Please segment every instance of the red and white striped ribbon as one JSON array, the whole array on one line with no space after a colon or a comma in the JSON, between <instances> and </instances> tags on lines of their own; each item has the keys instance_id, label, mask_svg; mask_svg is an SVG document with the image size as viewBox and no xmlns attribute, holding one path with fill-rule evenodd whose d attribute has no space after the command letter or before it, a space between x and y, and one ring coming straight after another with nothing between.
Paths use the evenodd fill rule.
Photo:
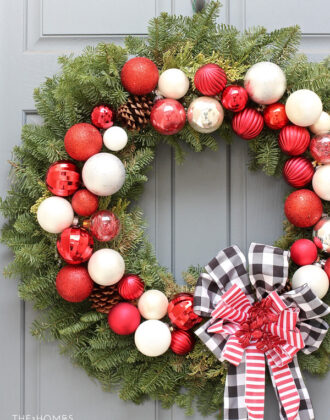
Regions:
<instances>
[{"instance_id":1,"label":"red and white striped ribbon","mask_svg":"<svg viewBox=\"0 0 330 420\"><path fill-rule=\"evenodd\" d=\"M264 417L265 382L265 358L264 353L259 350L254 346L250 346L245 349L246 359L246 367L245 390L245 401L248 413L248 420L263 419Z\"/></svg>"}]
</instances>

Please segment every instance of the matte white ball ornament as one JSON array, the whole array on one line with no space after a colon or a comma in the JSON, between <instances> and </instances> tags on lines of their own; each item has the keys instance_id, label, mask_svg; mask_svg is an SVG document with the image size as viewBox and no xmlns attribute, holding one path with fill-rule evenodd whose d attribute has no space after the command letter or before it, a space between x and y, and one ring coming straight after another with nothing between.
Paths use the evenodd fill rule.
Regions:
<instances>
[{"instance_id":1,"label":"matte white ball ornament","mask_svg":"<svg viewBox=\"0 0 330 420\"><path fill-rule=\"evenodd\" d=\"M140 324L135 333L134 340L135 338L135 344L138 350L143 354L150 357L156 357L161 355L167 351L170 346L171 340L171 333L168 326L161 321L157 320L147 320Z\"/></svg>"},{"instance_id":2,"label":"matte white ball ornament","mask_svg":"<svg viewBox=\"0 0 330 420\"><path fill-rule=\"evenodd\" d=\"M330 131L330 115L326 112L322 111L322 112L318 120L312 125L309 128L313 133L318 135L320 134L324 134Z\"/></svg>"},{"instance_id":3,"label":"matte white ball ornament","mask_svg":"<svg viewBox=\"0 0 330 420\"><path fill-rule=\"evenodd\" d=\"M37 218L38 222L43 229L48 232L56 234L61 232L65 229L69 227L73 222L74 216L74 212L71 205L69 201L61 197L54 196L45 199L39 206L37 212Z\"/></svg>"},{"instance_id":4,"label":"matte white ball ornament","mask_svg":"<svg viewBox=\"0 0 330 420\"><path fill-rule=\"evenodd\" d=\"M112 151L119 151L123 149L126 145L128 140L128 137L126 131L122 128L118 126L112 126L105 131L103 135L103 140L105 147Z\"/></svg>"},{"instance_id":5,"label":"matte white ball ornament","mask_svg":"<svg viewBox=\"0 0 330 420\"><path fill-rule=\"evenodd\" d=\"M330 164L326 164L321 166L317 168L313 176L312 183L313 189L316 194L322 199L328 201L330 201Z\"/></svg>"},{"instance_id":6,"label":"matte white ball ornament","mask_svg":"<svg viewBox=\"0 0 330 420\"><path fill-rule=\"evenodd\" d=\"M316 265L306 265L299 268L294 274L292 280L292 284L293 290L307 284L315 295L321 299L325 296L328 290L329 286L329 281L328 277L326 273L320 266Z\"/></svg>"},{"instance_id":7,"label":"matte white ball ornament","mask_svg":"<svg viewBox=\"0 0 330 420\"><path fill-rule=\"evenodd\" d=\"M182 70L174 68L164 71L160 76L158 82L158 90L160 94L166 98L176 99L180 99L186 94L189 88L189 79Z\"/></svg>"},{"instance_id":8,"label":"matte white ball ornament","mask_svg":"<svg viewBox=\"0 0 330 420\"><path fill-rule=\"evenodd\" d=\"M152 289L147 291L142 294L138 302L138 308L142 316L146 319L161 319L166 315L168 306L168 300L164 293L156 289Z\"/></svg>"},{"instance_id":9,"label":"matte white ball ornament","mask_svg":"<svg viewBox=\"0 0 330 420\"><path fill-rule=\"evenodd\" d=\"M112 154L108 153L99 153L90 157L85 163L82 170L82 179L87 189L91 192L99 196L107 196L115 193L123 186L125 179L125 167L119 158Z\"/></svg>"},{"instance_id":10,"label":"matte white ball ornament","mask_svg":"<svg viewBox=\"0 0 330 420\"><path fill-rule=\"evenodd\" d=\"M322 111L322 103L320 97L314 92L310 90L306 89L302 89L294 92L289 96L286 102L285 109L288 118L292 123L303 127L307 127L312 125L317 122L321 115Z\"/></svg>"},{"instance_id":11,"label":"matte white ball ornament","mask_svg":"<svg viewBox=\"0 0 330 420\"><path fill-rule=\"evenodd\" d=\"M88 265L88 271L90 276L94 282L100 285L107 286L112 285L116 283L121 279L124 274L125 270L125 263L122 256L116 251L108 248L104 248L94 252L89 260Z\"/></svg>"}]
</instances>

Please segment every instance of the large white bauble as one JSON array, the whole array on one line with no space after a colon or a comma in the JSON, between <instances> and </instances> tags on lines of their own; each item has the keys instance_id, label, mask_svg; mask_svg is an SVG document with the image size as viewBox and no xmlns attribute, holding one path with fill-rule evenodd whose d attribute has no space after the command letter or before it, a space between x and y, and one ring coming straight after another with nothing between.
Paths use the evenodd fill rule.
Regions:
<instances>
[{"instance_id":1,"label":"large white bauble","mask_svg":"<svg viewBox=\"0 0 330 420\"><path fill-rule=\"evenodd\" d=\"M112 154L108 153L99 153L90 157L85 163L82 170L82 179L87 189L91 192L99 196L107 196L115 193L123 186L125 179L125 167L119 158Z\"/></svg>"},{"instance_id":2,"label":"large white bauble","mask_svg":"<svg viewBox=\"0 0 330 420\"><path fill-rule=\"evenodd\" d=\"M72 224L74 217L74 212L71 205L69 201L61 197L54 196L45 199L39 206L37 212L37 219L41 227L47 232L56 234L61 232Z\"/></svg>"},{"instance_id":3,"label":"large white bauble","mask_svg":"<svg viewBox=\"0 0 330 420\"><path fill-rule=\"evenodd\" d=\"M139 351L143 354L150 357L154 357L159 356L166 352L170 346L171 340L171 333L168 326L161 321L157 320L147 320L140 324L135 333L135 344Z\"/></svg>"},{"instance_id":4,"label":"large white bauble","mask_svg":"<svg viewBox=\"0 0 330 420\"><path fill-rule=\"evenodd\" d=\"M315 295L321 299L325 296L328 290L329 286L329 280L327 275L323 269L319 266L315 265L306 265L299 268L294 274L292 280L292 284L293 290L307 284Z\"/></svg>"},{"instance_id":5,"label":"large white bauble","mask_svg":"<svg viewBox=\"0 0 330 420\"><path fill-rule=\"evenodd\" d=\"M284 94L286 87L286 78L282 69L276 64L269 62L260 62L253 65L247 72L244 79L244 86L252 100L259 104L271 104L277 102Z\"/></svg>"},{"instance_id":6,"label":"large white bauble","mask_svg":"<svg viewBox=\"0 0 330 420\"><path fill-rule=\"evenodd\" d=\"M326 164L321 166L317 168L313 176L312 183L313 189L316 194L322 199L328 201L330 201L330 164Z\"/></svg>"},{"instance_id":7,"label":"large white bauble","mask_svg":"<svg viewBox=\"0 0 330 420\"><path fill-rule=\"evenodd\" d=\"M123 149L126 145L128 140L128 137L126 131L122 128L118 126L112 126L105 131L103 135L103 140L105 147L112 151L119 151Z\"/></svg>"},{"instance_id":8,"label":"large white bauble","mask_svg":"<svg viewBox=\"0 0 330 420\"><path fill-rule=\"evenodd\" d=\"M105 248L94 252L89 260L88 265L88 271L90 276L95 283L106 286L112 285L116 283L123 277L125 270L125 263L121 255L117 251L110 249Z\"/></svg>"},{"instance_id":9,"label":"large white bauble","mask_svg":"<svg viewBox=\"0 0 330 420\"><path fill-rule=\"evenodd\" d=\"M152 289L147 291L142 294L138 302L138 308L142 316L146 319L161 319L166 315L168 306L168 300L164 293L156 289Z\"/></svg>"},{"instance_id":10,"label":"large white bauble","mask_svg":"<svg viewBox=\"0 0 330 420\"><path fill-rule=\"evenodd\" d=\"M289 96L286 102L285 109L288 119L294 124L304 127L310 126L314 124L320 118L322 111L322 103L320 97L314 92L310 90L306 89L302 89L294 92Z\"/></svg>"},{"instance_id":11,"label":"large white bauble","mask_svg":"<svg viewBox=\"0 0 330 420\"><path fill-rule=\"evenodd\" d=\"M160 75L158 82L158 90L160 94L166 98L179 99L183 97L187 92L189 88L189 80L183 71L179 69L173 68L165 71Z\"/></svg>"},{"instance_id":12,"label":"large white bauble","mask_svg":"<svg viewBox=\"0 0 330 420\"><path fill-rule=\"evenodd\" d=\"M318 120L312 125L309 128L313 133L318 135L320 134L324 134L330 131L330 115L326 112L322 111L322 112Z\"/></svg>"}]
</instances>

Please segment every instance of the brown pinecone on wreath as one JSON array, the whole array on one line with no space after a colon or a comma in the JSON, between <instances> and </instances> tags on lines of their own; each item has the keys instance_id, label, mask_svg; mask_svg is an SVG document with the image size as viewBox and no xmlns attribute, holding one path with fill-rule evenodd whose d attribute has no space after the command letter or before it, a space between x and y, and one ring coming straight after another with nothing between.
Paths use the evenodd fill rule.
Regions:
<instances>
[{"instance_id":1,"label":"brown pinecone on wreath","mask_svg":"<svg viewBox=\"0 0 330 420\"><path fill-rule=\"evenodd\" d=\"M143 128L148 124L150 118L151 110L153 106L153 101L150 95L142 96L138 96L134 95L129 97L126 103L120 106L117 111L117 119L129 130L134 130L138 131Z\"/></svg>"},{"instance_id":2,"label":"brown pinecone on wreath","mask_svg":"<svg viewBox=\"0 0 330 420\"><path fill-rule=\"evenodd\" d=\"M101 313L108 314L111 308L121 301L123 300L119 294L117 285L108 286L104 286L95 284L92 292L89 299L92 303L92 308Z\"/></svg>"}]
</instances>

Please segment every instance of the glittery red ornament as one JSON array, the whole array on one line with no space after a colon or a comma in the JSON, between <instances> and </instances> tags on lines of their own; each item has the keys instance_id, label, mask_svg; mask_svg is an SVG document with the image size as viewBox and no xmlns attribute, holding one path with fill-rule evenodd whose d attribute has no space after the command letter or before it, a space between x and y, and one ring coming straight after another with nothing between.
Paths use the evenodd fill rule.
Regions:
<instances>
[{"instance_id":1,"label":"glittery red ornament","mask_svg":"<svg viewBox=\"0 0 330 420\"><path fill-rule=\"evenodd\" d=\"M196 89L204 95L210 96L214 96L220 94L224 88L227 82L226 74L222 68L216 64L207 64L200 67L195 74L194 78L194 82Z\"/></svg>"},{"instance_id":2,"label":"glittery red ornament","mask_svg":"<svg viewBox=\"0 0 330 420\"><path fill-rule=\"evenodd\" d=\"M109 241L113 239L118 235L120 228L120 222L116 216L110 211L106 210L102 210L97 212L88 220L84 220L83 225L85 228L89 229L93 236L99 241L104 242Z\"/></svg>"},{"instance_id":3,"label":"glittery red ornament","mask_svg":"<svg viewBox=\"0 0 330 420\"><path fill-rule=\"evenodd\" d=\"M70 302L80 302L89 297L93 289L94 284L89 274L87 269L83 266L75 266L69 265L62 268L57 275L56 280L56 288L60 296L64 299Z\"/></svg>"},{"instance_id":4,"label":"glittery red ornament","mask_svg":"<svg viewBox=\"0 0 330 420\"><path fill-rule=\"evenodd\" d=\"M324 266L324 270L328 276L330 282L330 258L327 258L327 259Z\"/></svg>"},{"instance_id":5,"label":"glittery red ornament","mask_svg":"<svg viewBox=\"0 0 330 420\"><path fill-rule=\"evenodd\" d=\"M290 252L290 256L293 262L300 266L313 264L317 258L317 248L313 241L306 239L300 239L295 241L291 247Z\"/></svg>"},{"instance_id":6,"label":"glittery red ornament","mask_svg":"<svg viewBox=\"0 0 330 420\"><path fill-rule=\"evenodd\" d=\"M287 182L292 186L296 188L300 188L307 185L312 180L314 173L314 168L311 162L307 158L301 157L293 157L288 159L285 164L283 170L283 175Z\"/></svg>"},{"instance_id":7,"label":"glittery red ornament","mask_svg":"<svg viewBox=\"0 0 330 420\"><path fill-rule=\"evenodd\" d=\"M63 260L69 264L80 264L88 260L91 256L93 252L93 239L89 232L83 228L77 227L69 227L64 230L60 235L57 241L57 249L59 253Z\"/></svg>"},{"instance_id":8,"label":"glittery red ornament","mask_svg":"<svg viewBox=\"0 0 330 420\"><path fill-rule=\"evenodd\" d=\"M282 128L287 125L289 121L285 111L285 105L281 103L273 103L275 104L268 105L265 109L263 114L265 123L268 127L274 130L278 130Z\"/></svg>"},{"instance_id":9,"label":"glittery red ornament","mask_svg":"<svg viewBox=\"0 0 330 420\"><path fill-rule=\"evenodd\" d=\"M151 123L155 130L164 135L171 135L177 133L184 127L186 119L186 113L183 105L179 102L173 99L164 99L156 102L153 107L151 112L150 119Z\"/></svg>"},{"instance_id":10,"label":"glittery red ornament","mask_svg":"<svg viewBox=\"0 0 330 420\"><path fill-rule=\"evenodd\" d=\"M189 293L179 293L171 300L168 306L168 315L173 325L183 330L188 330L198 323L202 321L202 318L197 315L193 312L193 295Z\"/></svg>"},{"instance_id":11,"label":"glittery red ornament","mask_svg":"<svg viewBox=\"0 0 330 420\"><path fill-rule=\"evenodd\" d=\"M67 132L64 139L64 145L67 153L74 159L80 161L84 161L95 154L97 154L101 150L103 142L102 137L99 131L93 125L86 123L79 123L72 126Z\"/></svg>"},{"instance_id":12,"label":"glittery red ornament","mask_svg":"<svg viewBox=\"0 0 330 420\"><path fill-rule=\"evenodd\" d=\"M194 347L195 342L195 338L192 332L188 331L178 330L174 330L171 334L171 342L170 347L172 351L176 354L180 355L184 355L190 352Z\"/></svg>"},{"instance_id":13,"label":"glittery red ornament","mask_svg":"<svg viewBox=\"0 0 330 420\"><path fill-rule=\"evenodd\" d=\"M121 81L125 89L129 92L134 95L146 95L154 90L158 82L159 74L157 67L151 60L145 57L136 57L127 61L124 65L121 72Z\"/></svg>"},{"instance_id":14,"label":"glittery red ornament","mask_svg":"<svg viewBox=\"0 0 330 420\"><path fill-rule=\"evenodd\" d=\"M83 216L89 216L96 212L98 208L99 202L97 196L86 189L79 190L73 195L71 204L73 209L78 215Z\"/></svg>"},{"instance_id":15,"label":"glittery red ornament","mask_svg":"<svg viewBox=\"0 0 330 420\"><path fill-rule=\"evenodd\" d=\"M108 323L111 330L120 335L127 335L132 334L136 330L140 323L141 319L140 313L137 308L133 305L129 303L125 302L121 302L112 307L109 312L108 317Z\"/></svg>"},{"instance_id":16,"label":"glittery red ornament","mask_svg":"<svg viewBox=\"0 0 330 420\"><path fill-rule=\"evenodd\" d=\"M113 111L108 106L104 105L95 106L91 114L91 118L92 124L93 124L97 127L102 129L106 129L112 126L113 124L113 116L114 118Z\"/></svg>"},{"instance_id":17,"label":"glittery red ornament","mask_svg":"<svg viewBox=\"0 0 330 420\"><path fill-rule=\"evenodd\" d=\"M310 136L309 132L306 128L298 126L293 125L289 125L281 129L278 140L279 146L283 152L289 155L293 156L297 156L305 152L310 142Z\"/></svg>"},{"instance_id":18,"label":"glittery red ornament","mask_svg":"<svg viewBox=\"0 0 330 420\"><path fill-rule=\"evenodd\" d=\"M123 278L119 281L118 286L118 292L120 296L124 299L129 300L133 300L137 299L143 294L144 290L144 283L141 278L137 275L133 274L128 274L123 276Z\"/></svg>"},{"instance_id":19,"label":"glittery red ornament","mask_svg":"<svg viewBox=\"0 0 330 420\"><path fill-rule=\"evenodd\" d=\"M46 185L49 191L54 195L64 197L72 195L79 187L80 183L80 174L78 169L76 165L72 162L62 160L64 161L58 161L52 164L49 168L46 175Z\"/></svg>"},{"instance_id":20,"label":"glittery red ornament","mask_svg":"<svg viewBox=\"0 0 330 420\"><path fill-rule=\"evenodd\" d=\"M242 111L246 105L248 100L248 96L247 92L244 87L237 85L230 85L225 88L222 94L221 102L224 108L230 111L237 112Z\"/></svg>"},{"instance_id":21,"label":"glittery red ornament","mask_svg":"<svg viewBox=\"0 0 330 420\"><path fill-rule=\"evenodd\" d=\"M310 151L312 156L318 163L325 164L329 164L330 162L330 133L326 133L313 137L310 143Z\"/></svg>"},{"instance_id":22,"label":"glittery red ornament","mask_svg":"<svg viewBox=\"0 0 330 420\"><path fill-rule=\"evenodd\" d=\"M321 217L323 212L323 208L322 203L320 199L313 191L306 189L301 189L291 193L286 199L284 208L285 214L289 221L289 222L298 227L304 228L313 226Z\"/></svg>"},{"instance_id":23,"label":"glittery red ornament","mask_svg":"<svg viewBox=\"0 0 330 420\"><path fill-rule=\"evenodd\" d=\"M250 108L246 108L240 112L235 114L232 121L232 127L235 133L242 138L248 140L252 139L258 136L261 132L264 125L263 115L254 109Z\"/></svg>"}]
</instances>

